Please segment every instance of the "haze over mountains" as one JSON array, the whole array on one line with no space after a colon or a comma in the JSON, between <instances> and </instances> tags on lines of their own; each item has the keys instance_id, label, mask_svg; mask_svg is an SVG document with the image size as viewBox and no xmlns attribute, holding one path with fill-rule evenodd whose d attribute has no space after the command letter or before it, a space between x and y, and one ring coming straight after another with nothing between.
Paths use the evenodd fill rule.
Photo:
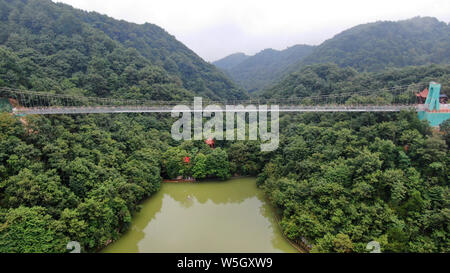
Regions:
<instances>
[{"instance_id":1,"label":"haze over mountains","mask_svg":"<svg viewBox=\"0 0 450 273\"><path fill-rule=\"evenodd\" d=\"M431 17L416 17L411 19L396 22L384 21L359 25L340 33L316 47L295 46L279 52L267 49L253 56L244 58L237 58L234 54L212 63L227 72L230 77L250 92L266 89L290 73L294 72L308 65L320 63L334 63L341 67L352 67L359 71L380 71L388 67L401 67L413 65L440 64L450 64L450 28L448 24ZM287 54L300 47L303 51L299 54ZM285 59L279 56L290 56Z\"/></svg>"}]
</instances>

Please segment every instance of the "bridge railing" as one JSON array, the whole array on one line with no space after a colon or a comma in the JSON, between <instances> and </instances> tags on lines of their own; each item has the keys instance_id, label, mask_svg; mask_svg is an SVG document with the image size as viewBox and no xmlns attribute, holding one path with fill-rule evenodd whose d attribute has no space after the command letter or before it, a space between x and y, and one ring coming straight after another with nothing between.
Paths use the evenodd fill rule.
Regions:
<instances>
[{"instance_id":1,"label":"bridge railing","mask_svg":"<svg viewBox=\"0 0 450 273\"><path fill-rule=\"evenodd\" d=\"M414 93L410 85L406 86L399 86L392 88L381 88L377 90L342 93L336 93L283 98L254 98L246 100L229 100L217 101L203 98L203 107L210 105L217 105L224 108L227 105L278 105L286 108L302 106L303 108L323 106L331 107L336 106L356 107L363 106L410 105L416 104ZM193 98L180 101L169 101L138 99L106 98L92 97L40 92L2 87L0 89L0 97L8 98L12 106L18 111L22 109L30 109L79 108L83 107L88 108L117 108L124 107L137 109L160 108L170 108L176 105L187 105L193 107Z\"/></svg>"}]
</instances>

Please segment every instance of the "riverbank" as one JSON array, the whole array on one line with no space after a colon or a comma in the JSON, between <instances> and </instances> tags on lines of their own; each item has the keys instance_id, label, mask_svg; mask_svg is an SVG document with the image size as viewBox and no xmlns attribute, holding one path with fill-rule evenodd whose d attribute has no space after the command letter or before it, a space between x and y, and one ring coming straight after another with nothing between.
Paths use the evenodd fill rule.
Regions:
<instances>
[{"instance_id":1,"label":"riverbank","mask_svg":"<svg viewBox=\"0 0 450 273\"><path fill-rule=\"evenodd\" d=\"M306 247L292 240L285 235L281 226L281 217L276 208L274 207L273 206L269 199L265 196L266 200L272 207L274 211L274 216L276 220L278 227L280 230L283 237L295 248L301 253L309 253L310 250Z\"/></svg>"},{"instance_id":2,"label":"riverbank","mask_svg":"<svg viewBox=\"0 0 450 273\"><path fill-rule=\"evenodd\" d=\"M194 179L196 178L188 179L163 179L163 183L187 183L212 182L226 182L234 179L251 178L255 178L250 176L235 175L224 181L218 178L198 179L200 180Z\"/></svg>"},{"instance_id":3,"label":"riverbank","mask_svg":"<svg viewBox=\"0 0 450 273\"><path fill-rule=\"evenodd\" d=\"M165 179L164 181L163 179L163 183L193 183L198 182L194 179L171 179L173 180L169 179Z\"/></svg>"}]
</instances>

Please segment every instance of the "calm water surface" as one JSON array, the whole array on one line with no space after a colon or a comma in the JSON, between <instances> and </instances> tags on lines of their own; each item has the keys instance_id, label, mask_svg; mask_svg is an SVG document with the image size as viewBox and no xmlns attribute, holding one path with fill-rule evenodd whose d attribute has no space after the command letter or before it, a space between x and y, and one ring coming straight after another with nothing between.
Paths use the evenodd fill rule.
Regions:
<instances>
[{"instance_id":1,"label":"calm water surface","mask_svg":"<svg viewBox=\"0 0 450 273\"><path fill-rule=\"evenodd\" d=\"M262 191L256 187L256 178L240 178L222 182L205 182L197 183L163 184L160 191L142 204L142 210L133 217L132 228L116 242L105 248L102 252L164 252L298 252L282 235L276 220L273 209L266 202Z\"/></svg>"}]
</instances>

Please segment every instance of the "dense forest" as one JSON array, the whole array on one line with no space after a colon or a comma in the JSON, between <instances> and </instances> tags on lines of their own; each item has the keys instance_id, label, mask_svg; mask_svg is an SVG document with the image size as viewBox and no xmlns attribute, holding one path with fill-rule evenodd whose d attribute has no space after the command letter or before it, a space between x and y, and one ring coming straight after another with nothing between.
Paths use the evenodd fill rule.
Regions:
<instances>
[{"instance_id":1,"label":"dense forest","mask_svg":"<svg viewBox=\"0 0 450 273\"><path fill-rule=\"evenodd\" d=\"M281 224L286 235L293 241L311 243L313 252L364 252L367 242L374 240L380 242L382 252L449 252L450 239L449 234L450 213L449 202L449 170L450 156L448 152L448 131L449 121L442 125L446 130L447 144L441 133L433 132L427 124L418 120L416 112L404 112L399 114L319 114L285 115L280 122L282 139L279 149L272 155L258 178L258 182L264 189L275 206L280 209L282 216Z\"/></svg>"},{"instance_id":2,"label":"dense forest","mask_svg":"<svg viewBox=\"0 0 450 273\"><path fill-rule=\"evenodd\" d=\"M336 35L317 46L298 45L279 52L274 50L265 50L254 56L243 58L237 58L234 54L213 63L228 73L232 79L249 91L262 91L270 88L293 73L298 73L307 65L333 63L343 68L350 67L360 72L379 72L386 69L398 67L427 65L432 64L450 64L450 25L430 17L417 17L410 19L396 22L388 21L382 21L355 26Z\"/></svg>"},{"instance_id":3,"label":"dense forest","mask_svg":"<svg viewBox=\"0 0 450 273\"><path fill-rule=\"evenodd\" d=\"M168 115L103 115L35 117L18 118L5 113L0 116L1 137L0 152L0 252L65 252L66 243L73 240L81 242L83 251L96 251L117 238L128 226L131 216L141 201L159 189L162 176L174 173L170 166L162 168L162 155L171 146L179 146L170 137L170 120ZM247 98L246 92L239 89L221 72L200 58L160 28L151 24L137 25L116 20L94 13L86 13L62 4L56 4L46 0L24 1L10 1L0 0L0 87L3 86L72 95L143 99L170 100L189 99L196 95L214 99L232 99ZM219 176L224 173L216 169L207 169L204 176Z\"/></svg>"},{"instance_id":4,"label":"dense forest","mask_svg":"<svg viewBox=\"0 0 450 273\"><path fill-rule=\"evenodd\" d=\"M225 98L247 98L246 92L239 89L221 72L212 65L205 62L173 37L157 26L149 24L139 25L116 20L96 13L87 13L63 4L55 4L49 0L13 1L0 0L0 85L4 85L29 89L86 95L143 98L167 100L191 97L195 94L214 99Z\"/></svg>"},{"instance_id":5,"label":"dense forest","mask_svg":"<svg viewBox=\"0 0 450 273\"><path fill-rule=\"evenodd\" d=\"M415 112L391 113L285 114L280 117L280 148L272 152L261 152L259 141L216 141L216 148L212 149L202 141L174 141L169 132L174 120L167 114L110 114L31 116L23 117L0 113L0 252L65 252L68 241L80 241L83 252L95 252L117 239L129 228L133 214L138 210L141 202L159 190L162 180L181 176L225 180L234 175L254 176L281 217L281 229L290 240L310 243L312 252L365 252L367 241L378 240L384 252L449 252L450 241L449 234L450 212L449 169L450 121L442 123L440 131L419 120ZM46 0L0 0L0 86L37 90L63 94L106 97L172 100L189 99L196 95L217 99L239 99L248 97L246 91L241 90L223 73L204 61L160 28L151 24L137 25L82 11ZM431 79L442 83L444 92L449 93L450 79L449 60L442 59L442 65L411 66L368 72L338 64L316 64L303 67L273 87L265 89L259 96L279 98L317 94L342 93L402 86L408 94L423 89ZM426 59L428 54L417 52Z\"/></svg>"},{"instance_id":6,"label":"dense forest","mask_svg":"<svg viewBox=\"0 0 450 273\"><path fill-rule=\"evenodd\" d=\"M28 118L26 127L16 118L4 113L0 117L0 163L0 206L0 252L65 252L67 242L75 240L80 242L84 251L95 250L118 237L127 227L131 220L131 212L135 211L139 202L159 189L161 180L160 167L161 150L166 150L171 135L162 130L154 129L163 126L155 117L126 116L120 115L112 117L104 115L90 116L61 116L49 118L38 117ZM147 129L141 124L148 124Z\"/></svg>"},{"instance_id":7,"label":"dense forest","mask_svg":"<svg viewBox=\"0 0 450 273\"><path fill-rule=\"evenodd\" d=\"M147 115L116 115L56 116L51 118L29 117L26 125L18 118L5 113L0 116L1 177L0 188L0 252L64 252L66 243L71 240L80 241L84 251L96 251L121 235L129 226L132 215L141 201L159 189L162 178L174 178L180 175L198 178L218 178L225 180L234 174L258 176L258 182L283 217L281 223L283 231L291 240L301 242L307 240L316 252L363 252L368 241L379 240L383 252L448 252L449 240L449 167L450 121L442 125L442 133L433 132L427 124L418 120L416 112L404 112L399 114L323 114L283 115L280 122L281 134L280 148L272 153L262 152L256 141L216 142L216 149L211 149L202 141L174 142L168 132L167 118ZM186 156L192 158L188 165L183 160Z\"/></svg>"},{"instance_id":8,"label":"dense forest","mask_svg":"<svg viewBox=\"0 0 450 273\"><path fill-rule=\"evenodd\" d=\"M450 61L450 25L431 17L416 17L411 19L396 22L388 21L382 21L360 25L349 29L324 42L319 46L308 56L301 60L297 66L302 66L317 63L335 63L342 67L350 66L360 71L379 71L386 68L393 67L399 67L415 65L438 64L448 64Z\"/></svg>"},{"instance_id":9,"label":"dense forest","mask_svg":"<svg viewBox=\"0 0 450 273\"><path fill-rule=\"evenodd\" d=\"M335 64L317 64L304 67L298 71L290 74L284 79L272 87L262 91L258 95L265 98L276 98L305 97L311 95L324 95L346 93L357 93L363 91L371 91L375 92L382 89L391 90L400 86L405 90L405 95L411 96L412 94L422 90L427 87L430 81L436 81L442 84L441 94L450 94L450 65L411 66L403 68L392 68L384 70L380 72L359 72L352 67L341 68Z\"/></svg>"},{"instance_id":10,"label":"dense forest","mask_svg":"<svg viewBox=\"0 0 450 273\"><path fill-rule=\"evenodd\" d=\"M254 92L262 89L281 78L287 71L287 69L297 63L312 52L314 48L313 46L305 45L296 45L283 50L266 49L252 56L248 56L243 54L234 54L212 63L215 65L225 71L235 82L239 84L249 92Z\"/></svg>"}]
</instances>

